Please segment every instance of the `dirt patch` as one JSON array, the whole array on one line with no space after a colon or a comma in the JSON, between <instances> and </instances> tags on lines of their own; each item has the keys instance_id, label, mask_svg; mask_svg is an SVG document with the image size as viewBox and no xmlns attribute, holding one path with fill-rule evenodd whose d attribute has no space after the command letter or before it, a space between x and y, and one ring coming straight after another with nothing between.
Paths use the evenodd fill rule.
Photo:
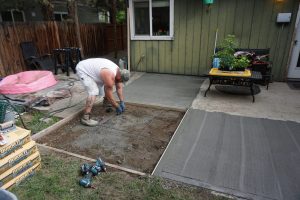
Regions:
<instances>
[{"instance_id":1,"label":"dirt patch","mask_svg":"<svg viewBox=\"0 0 300 200\"><path fill-rule=\"evenodd\" d=\"M127 104L126 112L119 116L115 116L115 112L107 114L102 106L96 106L93 111L93 118L101 121L99 126L93 127L89 127L81 125L78 118L68 123L68 124L54 132L41 138L38 142L57 148L87 156L93 158L99 157L110 163L119 165L147 173L151 173L180 122L184 113L178 111L145 107Z\"/></svg>"}]
</instances>

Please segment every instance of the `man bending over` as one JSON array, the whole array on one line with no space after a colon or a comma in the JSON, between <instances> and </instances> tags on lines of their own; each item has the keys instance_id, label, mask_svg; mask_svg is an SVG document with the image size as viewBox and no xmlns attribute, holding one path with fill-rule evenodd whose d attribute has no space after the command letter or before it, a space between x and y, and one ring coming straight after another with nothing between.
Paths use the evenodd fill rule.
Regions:
<instances>
[{"instance_id":1,"label":"man bending over","mask_svg":"<svg viewBox=\"0 0 300 200\"><path fill-rule=\"evenodd\" d=\"M125 111L124 96L123 97L122 83L128 81L130 77L129 71L125 69L120 69L116 64L111 61L107 59L101 58L90 58L79 62L76 67L77 74L81 81L85 87L88 93L86 104L83 117L81 119L81 123L88 126L96 126L99 122L90 118L90 114L97 95L104 96L104 102L109 102L116 110L116 114L119 115ZM113 89L114 85L116 87L116 91L120 101L119 105L115 100L113 94Z\"/></svg>"}]
</instances>

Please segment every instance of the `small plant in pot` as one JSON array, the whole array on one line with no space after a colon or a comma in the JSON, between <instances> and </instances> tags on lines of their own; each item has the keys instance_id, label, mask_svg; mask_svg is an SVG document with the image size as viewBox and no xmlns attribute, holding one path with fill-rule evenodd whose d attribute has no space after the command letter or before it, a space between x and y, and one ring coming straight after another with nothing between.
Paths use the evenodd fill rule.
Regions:
<instances>
[{"instance_id":1,"label":"small plant in pot","mask_svg":"<svg viewBox=\"0 0 300 200\"><path fill-rule=\"evenodd\" d=\"M231 71L244 71L248 66L249 68L250 62L250 61L247 56L238 56L240 57L235 57L234 61L233 62L231 67Z\"/></svg>"},{"instance_id":2,"label":"small plant in pot","mask_svg":"<svg viewBox=\"0 0 300 200\"><path fill-rule=\"evenodd\" d=\"M250 60L245 56L239 56L235 57L234 55L236 47L237 47L235 35L228 35L221 44L219 50L214 56L215 58L219 58L220 60L220 65L219 69L225 71L243 71L249 66L250 62Z\"/></svg>"}]
</instances>

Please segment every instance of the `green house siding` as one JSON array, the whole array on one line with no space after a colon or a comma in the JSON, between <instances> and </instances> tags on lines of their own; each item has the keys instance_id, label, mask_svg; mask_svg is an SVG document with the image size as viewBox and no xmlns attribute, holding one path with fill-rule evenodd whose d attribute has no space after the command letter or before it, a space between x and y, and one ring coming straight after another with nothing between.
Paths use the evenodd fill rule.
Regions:
<instances>
[{"instance_id":1,"label":"green house siding","mask_svg":"<svg viewBox=\"0 0 300 200\"><path fill-rule=\"evenodd\" d=\"M218 44L227 34L234 34L238 40L240 48L271 48L271 59L273 62L273 74L275 80L283 80L285 77L292 37L299 4L299 0L286 0L280 3L273 0L215 0L215 2L209 9L203 4L201 0L175 0L174 17L174 40L170 41L141 41L131 40L131 69L138 71L166 73L192 75L201 75L207 73L211 66L211 57L213 53L216 29L218 29ZM292 22L288 24L282 25L276 23L277 14L283 12L292 12Z\"/></svg>"}]
</instances>

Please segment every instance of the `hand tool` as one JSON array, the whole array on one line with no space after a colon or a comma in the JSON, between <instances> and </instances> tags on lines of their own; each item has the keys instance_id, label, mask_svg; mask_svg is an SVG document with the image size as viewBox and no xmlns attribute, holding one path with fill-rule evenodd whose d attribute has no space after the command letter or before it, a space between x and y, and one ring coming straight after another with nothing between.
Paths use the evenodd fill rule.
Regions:
<instances>
[{"instance_id":1,"label":"hand tool","mask_svg":"<svg viewBox=\"0 0 300 200\"><path fill-rule=\"evenodd\" d=\"M82 175L86 175L89 174L91 166L87 163L85 163L81 166L80 170Z\"/></svg>"},{"instance_id":2,"label":"hand tool","mask_svg":"<svg viewBox=\"0 0 300 200\"><path fill-rule=\"evenodd\" d=\"M99 166L100 167L102 171L106 172L106 168L105 163L101 158L97 158L96 161L96 166Z\"/></svg>"},{"instance_id":3,"label":"hand tool","mask_svg":"<svg viewBox=\"0 0 300 200\"><path fill-rule=\"evenodd\" d=\"M92 185L92 174L90 173L86 175L85 174L84 178L80 179L79 184L79 185L84 187L85 188L94 188Z\"/></svg>"}]
</instances>

